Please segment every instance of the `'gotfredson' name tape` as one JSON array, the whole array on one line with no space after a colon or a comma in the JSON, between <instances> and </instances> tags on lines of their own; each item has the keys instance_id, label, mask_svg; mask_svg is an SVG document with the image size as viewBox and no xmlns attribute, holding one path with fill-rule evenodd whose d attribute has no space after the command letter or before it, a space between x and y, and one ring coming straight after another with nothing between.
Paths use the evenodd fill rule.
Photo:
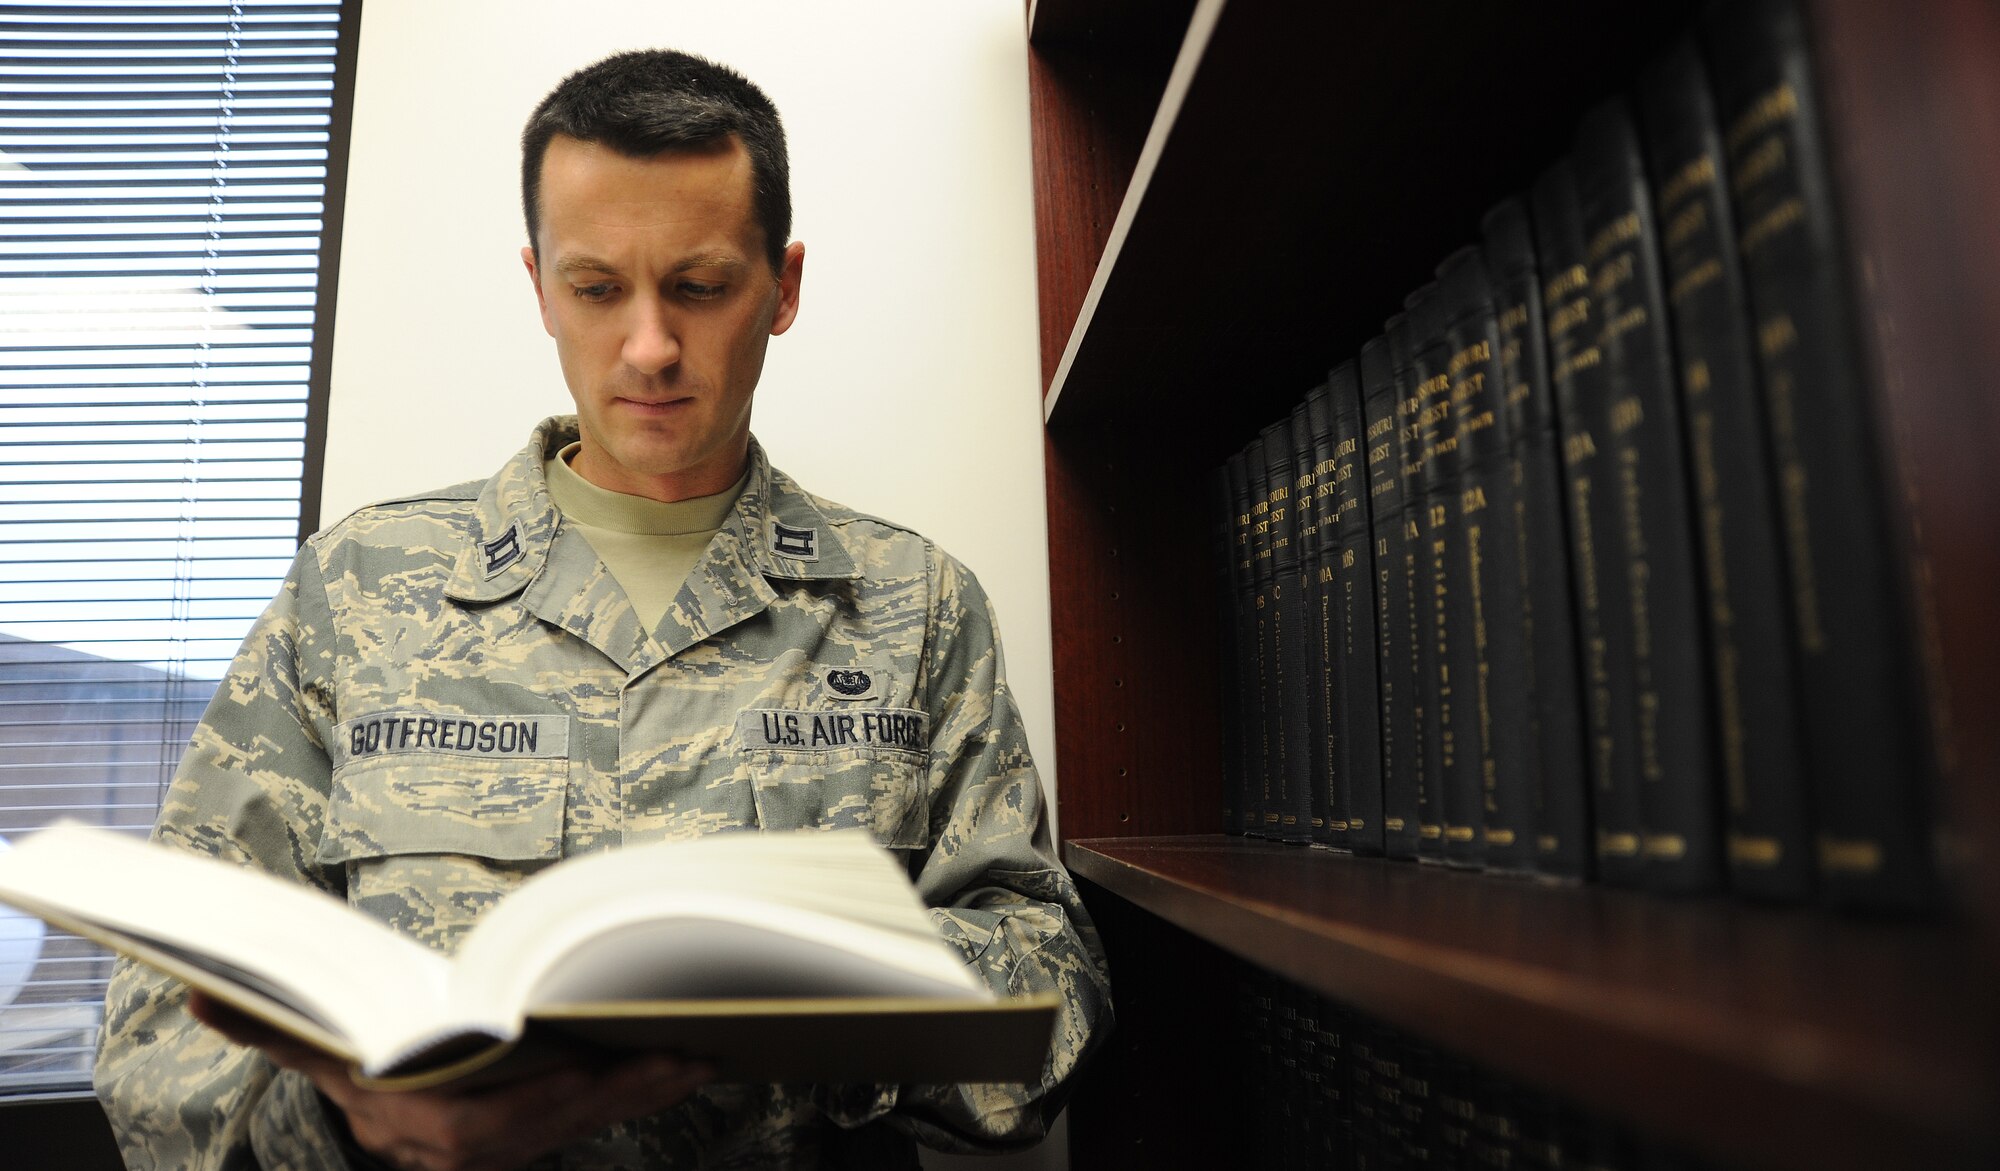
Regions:
<instances>
[{"instance_id":1,"label":"'gotfredson' name tape","mask_svg":"<svg viewBox=\"0 0 2000 1171\"><path fill-rule=\"evenodd\" d=\"M335 764L400 753L439 753L482 758L559 758L568 756L569 716L539 714L471 715L403 710L366 715L335 725Z\"/></svg>"}]
</instances>

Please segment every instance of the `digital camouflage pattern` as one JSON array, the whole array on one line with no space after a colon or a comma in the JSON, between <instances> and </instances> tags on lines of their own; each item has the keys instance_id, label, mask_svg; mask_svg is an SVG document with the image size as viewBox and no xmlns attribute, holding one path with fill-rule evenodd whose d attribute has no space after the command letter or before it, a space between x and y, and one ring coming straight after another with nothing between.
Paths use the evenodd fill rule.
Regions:
<instances>
[{"instance_id":1,"label":"digital camouflage pattern","mask_svg":"<svg viewBox=\"0 0 2000 1171\"><path fill-rule=\"evenodd\" d=\"M1052 849L1035 768L1004 677L991 608L971 573L917 534L813 497L771 467L753 440L748 486L655 632L649 634L586 540L563 524L548 495L541 461L576 436L569 417L549 420L493 480L367 507L311 538L233 663L180 765L153 836L175 847L246 863L322 889L433 948L449 953L477 916L528 875L564 857L640 842L736 830L864 826L902 855L941 932L1000 994L1058 990L1064 1005L1040 1085L713 1086L666 1113L609 1129L544 1164L569 1169L814 1166L908 1154L909 1135L945 1149L1011 1148L1037 1140L1060 1102L1061 1085L1110 1024L1108 984L1098 939ZM110 985L95 1080L131 1167L339 1169L347 1165L310 1082L210 1033L186 1014L184 985L124 962Z\"/></svg>"}]
</instances>

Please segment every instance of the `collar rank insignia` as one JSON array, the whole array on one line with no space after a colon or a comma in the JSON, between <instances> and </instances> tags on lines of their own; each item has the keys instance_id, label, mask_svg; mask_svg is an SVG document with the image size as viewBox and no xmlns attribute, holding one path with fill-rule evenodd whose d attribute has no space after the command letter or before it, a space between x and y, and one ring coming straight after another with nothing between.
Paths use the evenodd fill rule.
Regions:
<instances>
[{"instance_id":1,"label":"collar rank insignia","mask_svg":"<svg viewBox=\"0 0 2000 1171\"><path fill-rule=\"evenodd\" d=\"M856 669L835 669L827 670L825 677L826 685L837 699L869 699L874 693L875 680L867 671Z\"/></svg>"},{"instance_id":2,"label":"collar rank insignia","mask_svg":"<svg viewBox=\"0 0 2000 1171\"><path fill-rule=\"evenodd\" d=\"M771 549L777 554L800 560L817 560L816 544L817 528L796 529L774 521L772 525Z\"/></svg>"},{"instance_id":3,"label":"collar rank insignia","mask_svg":"<svg viewBox=\"0 0 2000 1171\"><path fill-rule=\"evenodd\" d=\"M485 577L491 578L522 558L523 554L517 525L511 525L498 538L481 546L486 559Z\"/></svg>"}]
</instances>

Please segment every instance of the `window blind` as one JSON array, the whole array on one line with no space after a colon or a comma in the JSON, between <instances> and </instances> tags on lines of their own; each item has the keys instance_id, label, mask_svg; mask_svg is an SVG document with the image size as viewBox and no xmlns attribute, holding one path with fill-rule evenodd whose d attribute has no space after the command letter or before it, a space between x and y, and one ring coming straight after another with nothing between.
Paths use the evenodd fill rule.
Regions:
<instances>
[{"instance_id":1,"label":"window blind","mask_svg":"<svg viewBox=\"0 0 2000 1171\"><path fill-rule=\"evenodd\" d=\"M282 579L298 540L307 450L323 254L342 6L337 2L0 2L0 840L65 817L145 833L184 745L234 650ZM86 1089L110 957L96 947L0 909L0 1096Z\"/></svg>"}]
</instances>

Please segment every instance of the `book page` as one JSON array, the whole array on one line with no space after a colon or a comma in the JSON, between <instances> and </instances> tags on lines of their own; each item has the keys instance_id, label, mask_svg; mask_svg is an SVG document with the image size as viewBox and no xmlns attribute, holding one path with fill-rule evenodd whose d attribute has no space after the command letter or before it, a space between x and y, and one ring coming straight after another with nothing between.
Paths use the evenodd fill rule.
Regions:
<instances>
[{"instance_id":1,"label":"book page","mask_svg":"<svg viewBox=\"0 0 2000 1171\"><path fill-rule=\"evenodd\" d=\"M433 1031L442 1023L449 962L322 893L250 868L142 842L113 831L63 824L35 833L0 860L0 898L151 962L176 961L184 980L201 973L203 985L227 987L252 1003L268 1003L320 1026L360 1058L404 1045L411 1035Z\"/></svg>"},{"instance_id":2,"label":"book page","mask_svg":"<svg viewBox=\"0 0 2000 1171\"><path fill-rule=\"evenodd\" d=\"M941 938L902 870L864 831L851 833L737 834L631 847L564 863L526 882L476 925L458 955L455 993L467 1014L521 1014L529 1007L563 1002L721 996L828 996L873 995L990 998L990 992Z\"/></svg>"}]
</instances>

